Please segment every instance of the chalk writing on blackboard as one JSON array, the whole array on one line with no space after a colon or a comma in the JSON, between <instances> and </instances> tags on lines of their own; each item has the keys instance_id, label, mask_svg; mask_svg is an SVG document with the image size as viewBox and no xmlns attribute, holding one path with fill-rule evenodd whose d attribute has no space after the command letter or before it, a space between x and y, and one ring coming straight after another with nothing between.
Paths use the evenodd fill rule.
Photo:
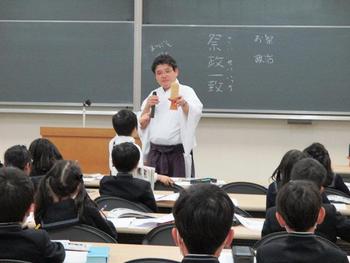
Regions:
<instances>
[{"instance_id":1,"label":"chalk writing on blackboard","mask_svg":"<svg viewBox=\"0 0 350 263\"><path fill-rule=\"evenodd\" d=\"M226 50L230 49L232 37L221 34L215 33L209 33L208 36L207 46L208 48L208 61L207 65L208 71L208 79L207 84L208 92L213 93L211 92L222 93L226 91L232 92L234 83L233 68L233 60L229 57L223 55L227 53Z\"/></svg>"},{"instance_id":2,"label":"chalk writing on blackboard","mask_svg":"<svg viewBox=\"0 0 350 263\"><path fill-rule=\"evenodd\" d=\"M254 37L254 42L258 45L263 49L267 47L271 48L274 43L274 35L268 34L264 33L266 34L256 34ZM255 64L272 64L275 62L274 55L271 53L264 53L260 54L261 53L253 55L253 59Z\"/></svg>"},{"instance_id":3,"label":"chalk writing on blackboard","mask_svg":"<svg viewBox=\"0 0 350 263\"><path fill-rule=\"evenodd\" d=\"M157 43L153 44L150 45L150 49L152 53L157 51L158 52L162 51L161 50L173 47L173 43L172 45L168 40L163 40Z\"/></svg>"}]
</instances>

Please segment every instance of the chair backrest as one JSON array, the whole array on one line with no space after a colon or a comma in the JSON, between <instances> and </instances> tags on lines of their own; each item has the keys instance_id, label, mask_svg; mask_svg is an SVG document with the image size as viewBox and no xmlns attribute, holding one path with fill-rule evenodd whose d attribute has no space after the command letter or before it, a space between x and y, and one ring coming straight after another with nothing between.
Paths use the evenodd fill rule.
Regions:
<instances>
[{"instance_id":1,"label":"chair backrest","mask_svg":"<svg viewBox=\"0 0 350 263\"><path fill-rule=\"evenodd\" d=\"M260 246L265 245L272 242L278 242L279 239L289 236L293 236L294 235L298 236L298 234L289 233L284 231L280 232L276 232L269 234L265 236L261 239L256 242L253 247L254 251L256 251ZM334 243L329 240L318 235L315 235L316 240L317 239L321 242L326 243L331 246L339 249L339 247Z\"/></svg>"},{"instance_id":2,"label":"chair backrest","mask_svg":"<svg viewBox=\"0 0 350 263\"><path fill-rule=\"evenodd\" d=\"M151 213L153 212L151 209L140 203L131 202L131 201L121 198L113 196L100 196L94 200L99 208L101 209L103 208L107 211L109 211L115 208L127 208L143 212Z\"/></svg>"},{"instance_id":3,"label":"chair backrest","mask_svg":"<svg viewBox=\"0 0 350 263\"><path fill-rule=\"evenodd\" d=\"M32 263L28 261L19 260L11 259L0 259L0 262L3 263Z\"/></svg>"},{"instance_id":4,"label":"chair backrest","mask_svg":"<svg viewBox=\"0 0 350 263\"><path fill-rule=\"evenodd\" d=\"M49 235L51 240L64 240L88 242L93 242L114 243L118 243L115 239L106 233L101 230L88 225L81 224L75 225L56 229L52 229L46 230Z\"/></svg>"},{"instance_id":5,"label":"chair backrest","mask_svg":"<svg viewBox=\"0 0 350 263\"><path fill-rule=\"evenodd\" d=\"M265 196L267 192L267 188L261 185L249 182L234 182L223 185L222 188L223 190L228 193L233 193L252 194L265 194Z\"/></svg>"},{"instance_id":6,"label":"chair backrest","mask_svg":"<svg viewBox=\"0 0 350 263\"><path fill-rule=\"evenodd\" d=\"M139 258L141 259L136 259L127 261L124 263L180 263L177 261L167 259L157 258Z\"/></svg>"},{"instance_id":7,"label":"chair backrest","mask_svg":"<svg viewBox=\"0 0 350 263\"><path fill-rule=\"evenodd\" d=\"M172 228L174 228L174 223L169 223L171 224L166 224L158 226L151 230L144 238L142 243L146 245L159 245L172 246L176 246L171 234Z\"/></svg>"},{"instance_id":8,"label":"chair backrest","mask_svg":"<svg viewBox=\"0 0 350 263\"><path fill-rule=\"evenodd\" d=\"M335 195L342 196L348 198L350 198L350 196L343 192L335 189L333 188L326 187L325 186L324 191L327 196L330 195Z\"/></svg>"},{"instance_id":9,"label":"chair backrest","mask_svg":"<svg viewBox=\"0 0 350 263\"><path fill-rule=\"evenodd\" d=\"M180 192L184 188L176 184L170 185L169 186L162 183L163 182L156 181L154 185L154 190L161 191L167 191Z\"/></svg>"}]
</instances>

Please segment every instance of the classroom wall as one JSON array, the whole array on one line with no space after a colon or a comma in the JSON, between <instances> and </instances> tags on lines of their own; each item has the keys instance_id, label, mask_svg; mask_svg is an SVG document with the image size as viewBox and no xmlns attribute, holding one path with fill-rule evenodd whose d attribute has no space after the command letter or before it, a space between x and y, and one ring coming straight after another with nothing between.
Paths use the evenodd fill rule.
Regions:
<instances>
[{"instance_id":1,"label":"classroom wall","mask_svg":"<svg viewBox=\"0 0 350 263\"><path fill-rule=\"evenodd\" d=\"M196 173L198 177L215 177L230 181L250 181L268 185L268 178L279 162L283 154L291 148L301 149L315 141L322 142L328 149L334 164L347 164L348 146L350 142L350 122L326 121L314 121L312 125L289 124L284 120L267 120L220 118L202 118L197 129L197 141L198 145L194 152L196 167ZM40 136L40 126L82 127L82 117L75 115L20 114L10 113L0 113L0 160L3 160L4 151L9 147L15 144L24 144L28 146L31 141ZM111 116L87 116L87 127L111 127Z\"/></svg>"}]
</instances>

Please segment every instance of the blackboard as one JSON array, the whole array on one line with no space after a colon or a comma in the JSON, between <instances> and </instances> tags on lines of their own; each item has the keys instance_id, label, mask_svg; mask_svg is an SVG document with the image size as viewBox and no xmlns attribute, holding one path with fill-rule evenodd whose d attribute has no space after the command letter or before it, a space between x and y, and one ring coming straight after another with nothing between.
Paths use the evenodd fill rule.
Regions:
<instances>
[{"instance_id":1,"label":"blackboard","mask_svg":"<svg viewBox=\"0 0 350 263\"><path fill-rule=\"evenodd\" d=\"M75 1L67 0L29 0L25 1L3 0L0 4L0 92L2 102L65 103L80 103L88 98L95 103L114 104L132 104L133 83L133 1L125 0L106 0L102 2L97 0L79 0Z\"/></svg>"},{"instance_id":2,"label":"blackboard","mask_svg":"<svg viewBox=\"0 0 350 263\"><path fill-rule=\"evenodd\" d=\"M156 55L167 52L176 58L180 69L179 81L193 87L208 111L272 113L350 114L350 30L350 1L341 1L333 2L320 0L302 1L271 0L267 1L256 0L250 1L222 1L196 0L190 1L150 0L145 8L143 32L143 53L142 96L145 97L153 89L157 87L149 67ZM156 15L162 9L162 16Z\"/></svg>"}]
</instances>

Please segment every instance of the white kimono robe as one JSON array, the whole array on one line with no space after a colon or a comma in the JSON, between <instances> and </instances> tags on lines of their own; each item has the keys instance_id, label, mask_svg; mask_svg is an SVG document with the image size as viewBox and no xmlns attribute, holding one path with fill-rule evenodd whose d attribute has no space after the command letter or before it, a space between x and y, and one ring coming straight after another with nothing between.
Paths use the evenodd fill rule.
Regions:
<instances>
[{"instance_id":1,"label":"white kimono robe","mask_svg":"<svg viewBox=\"0 0 350 263\"><path fill-rule=\"evenodd\" d=\"M147 160L147 155L150 149L150 143L151 141L156 144L171 145L182 143L184 148L184 154L186 177L191 177L192 162L191 151L196 146L195 131L202 114L203 105L191 87L179 84L179 96L182 96L187 102L189 106L189 111L187 116L183 111L181 106L176 110L170 110L170 106L171 102L168 100L170 97L170 89L165 92L162 86L155 90L159 98L160 102L155 108L155 116L151 120L148 126L144 130L139 127L138 132L143 146L144 160ZM152 95L153 90L143 102L141 107L141 111L138 115L139 119L146 105L148 97ZM166 135L161 139L156 137L161 136ZM159 134L154 135L152 131Z\"/></svg>"}]
</instances>

